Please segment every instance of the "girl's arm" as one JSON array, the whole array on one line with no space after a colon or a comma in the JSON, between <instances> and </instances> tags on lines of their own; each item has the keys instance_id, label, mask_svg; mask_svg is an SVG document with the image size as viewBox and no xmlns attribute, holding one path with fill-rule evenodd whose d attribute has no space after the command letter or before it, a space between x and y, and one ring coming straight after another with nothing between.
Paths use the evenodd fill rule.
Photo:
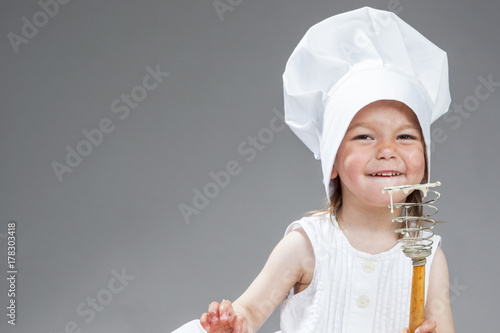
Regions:
<instances>
[{"instance_id":1,"label":"girl's arm","mask_svg":"<svg viewBox=\"0 0 500 333\"><path fill-rule=\"evenodd\" d=\"M234 315L227 312L232 308L225 302L221 303L220 308L217 302L210 305L209 312L202 315L200 321L205 329L209 332L231 332L233 328L239 332L245 321L248 332L252 333L257 331L280 303L293 286L308 285L312 278L314 270L314 252L307 236L302 229L297 229L284 237L273 250L267 262L261 272L248 288L232 305ZM231 322L227 320L228 315Z\"/></svg>"},{"instance_id":2,"label":"girl's arm","mask_svg":"<svg viewBox=\"0 0 500 333\"><path fill-rule=\"evenodd\" d=\"M449 291L449 274L447 262L444 254L440 247L438 247L433 260L430 273L428 295L425 310L425 316L426 320L434 320L437 324L437 332L442 333L455 333L453 319L450 302Z\"/></svg>"}]
</instances>

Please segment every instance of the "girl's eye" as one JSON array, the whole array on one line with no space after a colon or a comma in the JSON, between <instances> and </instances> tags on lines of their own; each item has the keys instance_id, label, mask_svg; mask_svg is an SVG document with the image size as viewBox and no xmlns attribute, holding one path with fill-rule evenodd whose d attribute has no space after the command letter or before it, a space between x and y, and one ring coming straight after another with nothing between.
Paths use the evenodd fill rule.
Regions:
<instances>
[{"instance_id":1,"label":"girl's eye","mask_svg":"<svg viewBox=\"0 0 500 333\"><path fill-rule=\"evenodd\" d=\"M405 134L402 135L399 135L398 138L399 139L411 140L415 140L417 138L411 135Z\"/></svg>"},{"instance_id":2,"label":"girl's eye","mask_svg":"<svg viewBox=\"0 0 500 333\"><path fill-rule=\"evenodd\" d=\"M355 140L371 140L372 138L368 135L357 135L359 136L355 136L354 139Z\"/></svg>"}]
</instances>

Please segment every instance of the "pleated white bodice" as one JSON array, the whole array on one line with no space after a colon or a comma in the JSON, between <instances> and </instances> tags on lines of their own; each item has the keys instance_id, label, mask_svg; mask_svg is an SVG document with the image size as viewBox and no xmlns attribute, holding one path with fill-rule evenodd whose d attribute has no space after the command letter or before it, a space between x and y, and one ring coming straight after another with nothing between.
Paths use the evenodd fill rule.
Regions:
<instances>
[{"instance_id":1,"label":"pleated white bodice","mask_svg":"<svg viewBox=\"0 0 500 333\"><path fill-rule=\"evenodd\" d=\"M400 244L385 252L373 255L359 251L351 246L335 220L331 221L329 216L317 216L305 217L287 227L286 234L298 228L303 228L312 243L315 255L315 269L311 283L304 291L294 295L292 289L282 303L280 326L283 333L328 333L332 332L339 333L398 333L403 328L408 326L410 301L412 270L411 260L403 254ZM427 258L426 271L426 300L427 295L430 267L441 237L434 235L432 254Z\"/></svg>"}]
</instances>

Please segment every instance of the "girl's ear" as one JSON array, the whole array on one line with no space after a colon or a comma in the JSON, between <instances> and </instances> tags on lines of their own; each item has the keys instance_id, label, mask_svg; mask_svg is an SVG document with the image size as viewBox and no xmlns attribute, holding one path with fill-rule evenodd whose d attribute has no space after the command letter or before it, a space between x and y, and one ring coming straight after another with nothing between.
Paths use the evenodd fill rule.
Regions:
<instances>
[{"instance_id":1,"label":"girl's ear","mask_svg":"<svg viewBox=\"0 0 500 333\"><path fill-rule=\"evenodd\" d=\"M332 169L331 178L331 179L335 179L338 175L338 173L335 167L335 164Z\"/></svg>"}]
</instances>

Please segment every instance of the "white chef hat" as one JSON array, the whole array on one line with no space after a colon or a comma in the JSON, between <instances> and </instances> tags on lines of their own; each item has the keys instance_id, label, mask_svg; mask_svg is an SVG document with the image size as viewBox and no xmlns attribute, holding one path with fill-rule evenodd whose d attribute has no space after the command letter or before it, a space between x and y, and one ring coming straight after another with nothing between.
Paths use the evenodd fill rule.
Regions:
<instances>
[{"instance_id":1,"label":"white chef hat","mask_svg":"<svg viewBox=\"0 0 500 333\"><path fill-rule=\"evenodd\" d=\"M379 100L395 100L404 103L414 111L420 123L426 147L428 178L430 174L430 124L448 110L451 100L449 91L447 54L431 42L393 13L365 7L328 18L310 28L294 50L288 61L283 75L284 91L285 120L292 130L314 154L316 159L321 159L324 185L329 199L334 190L330 185L331 172L337 151L348 127L355 114L366 105Z\"/></svg>"}]
</instances>

